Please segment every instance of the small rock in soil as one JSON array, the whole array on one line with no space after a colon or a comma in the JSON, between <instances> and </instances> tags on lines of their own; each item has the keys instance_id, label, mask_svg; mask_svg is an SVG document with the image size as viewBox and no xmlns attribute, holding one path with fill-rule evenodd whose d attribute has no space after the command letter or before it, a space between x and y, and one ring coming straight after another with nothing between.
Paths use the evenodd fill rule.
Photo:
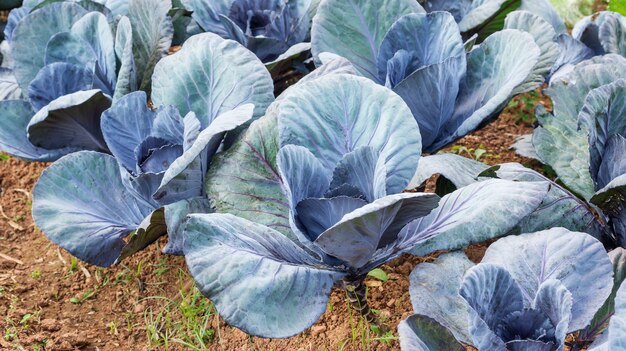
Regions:
<instances>
[{"instance_id":1,"label":"small rock in soil","mask_svg":"<svg viewBox=\"0 0 626 351\"><path fill-rule=\"evenodd\" d=\"M65 340L58 342L58 349L63 350L71 350L74 348L70 342L66 340Z\"/></svg>"},{"instance_id":2,"label":"small rock in soil","mask_svg":"<svg viewBox=\"0 0 626 351\"><path fill-rule=\"evenodd\" d=\"M31 286L19 286L12 291L15 293L20 294L24 293L33 289L33 287Z\"/></svg>"},{"instance_id":3,"label":"small rock in soil","mask_svg":"<svg viewBox=\"0 0 626 351\"><path fill-rule=\"evenodd\" d=\"M73 333L66 333L61 336L61 340L69 342L73 347L79 347L87 345L89 343L87 339L83 336Z\"/></svg>"},{"instance_id":4,"label":"small rock in soil","mask_svg":"<svg viewBox=\"0 0 626 351\"><path fill-rule=\"evenodd\" d=\"M0 270L7 270L14 269L17 265L15 262L7 261L0 261Z\"/></svg>"},{"instance_id":5,"label":"small rock in soil","mask_svg":"<svg viewBox=\"0 0 626 351\"><path fill-rule=\"evenodd\" d=\"M312 334L316 336L322 333L327 329L325 325L322 325L318 326L313 326L311 329Z\"/></svg>"},{"instance_id":6,"label":"small rock in soil","mask_svg":"<svg viewBox=\"0 0 626 351\"><path fill-rule=\"evenodd\" d=\"M61 325L58 320L52 319L44 319L40 322L40 326L43 330L53 332L57 331L61 329Z\"/></svg>"},{"instance_id":7,"label":"small rock in soil","mask_svg":"<svg viewBox=\"0 0 626 351\"><path fill-rule=\"evenodd\" d=\"M380 281L370 280L365 282L365 284L369 287L378 287L382 286L382 282Z\"/></svg>"},{"instance_id":8,"label":"small rock in soil","mask_svg":"<svg viewBox=\"0 0 626 351\"><path fill-rule=\"evenodd\" d=\"M404 263L396 269L397 272L403 275L407 275L411 272L412 268L413 268L411 263L410 262L406 262Z\"/></svg>"},{"instance_id":9,"label":"small rock in soil","mask_svg":"<svg viewBox=\"0 0 626 351\"><path fill-rule=\"evenodd\" d=\"M143 304L137 304L134 309L134 312L137 313L142 313L145 309L145 305Z\"/></svg>"}]
</instances>

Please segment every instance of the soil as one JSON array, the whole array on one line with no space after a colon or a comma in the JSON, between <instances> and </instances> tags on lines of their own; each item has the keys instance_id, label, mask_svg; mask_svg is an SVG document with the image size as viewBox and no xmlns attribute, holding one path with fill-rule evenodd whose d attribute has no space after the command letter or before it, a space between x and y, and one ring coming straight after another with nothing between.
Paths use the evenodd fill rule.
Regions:
<instances>
[{"instance_id":1,"label":"soil","mask_svg":"<svg viewBox=\"0 0 626 351\"><path fill-rule=\"evenodd\" d=\"M73 260L69 254L47 240L35 226L30 215L31 191L40 173L47 165L9 158L0 161L0 289L0 324L0 349L57 350L181 350L192 349L180 343L194 339L192 323L206 323L200 329L206 332L195 345L200 349L219 350L397 350L396 325L411 314L408 276L417 263L434 260L435 255L424 258L406 255L382 267L389 279L385 282L372 278L366 280L371 306L392 330L392 334L375 333L358 318L347 305L345 293L339 289L333 290L327 311L311 329L290 339L274 340L250 337L237 329L226 325L217 315L207 300L200 297L185 269L184 258L161 254L159 250L165 239L115 267L104 269ZM456 142L468 149L486 149L480 160L488 163L515 162L530 163L534 161L519 157L509 147L518 135L532 132L532 121L518 121L520 106L505 110L497 121ZM488 244L472 246L466 251L475 262L480 260ZM192 317L181 312L186 304L194 307ZM168 338L168 346L163 345Z\"/></svg>"},{"instance_id":2,"label":"soil","mask_svg":"<svg viewBox=\"0 0 626 351\"><path fill-rule=\"evenodd\" d=\"M476 159L473 150L481 149L485 151L477 160L492 165L510 162L520 163L528 167L541 169L541 165L538 161L517 155L511 147L517 137L532 133L535 126L534 110L540 103L550 112L552 108L550 99L541 93L541 88L529 93L515 97L503 111L497 119L483 128L472 133L456 141L454 145L446 148L442 152L455 152L463 156ZM465 148L459 151L459 146Z\"/></svg>"}]
</instances>

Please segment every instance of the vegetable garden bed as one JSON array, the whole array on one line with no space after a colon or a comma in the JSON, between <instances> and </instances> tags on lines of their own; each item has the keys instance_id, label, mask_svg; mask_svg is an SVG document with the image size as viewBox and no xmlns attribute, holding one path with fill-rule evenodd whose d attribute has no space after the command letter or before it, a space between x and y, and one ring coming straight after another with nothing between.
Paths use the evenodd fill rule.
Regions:
<instances>
[{"instance_id":1,"label":"vegetable garden bed","mask_svg":"<svg viewBox=\"0 0 626 351\"><path fill-rule=\"evenodd\" d=\"M104 269L77 261L57 246L48 242L34 226L30 212L32 187L47 164L30 163L5 156L0 163L1 194L0 203L6 217L0 220L0 231L3 235L0 252L8 256L1 259L2 274L0 278L0 315L4 316L2 347L14 347L49 349L120 350L163 349L167 343L171 350L187 350L186 343L200 349L219 350L394 350L399 348L396 331L386 334L373 331L347 306L345 294L340 288L332 292L329 309L311 329L301 335L287 340L251 338L237 329L227 325L219 318L211 304L194 288L182 258L161 254L160 249L164 242L131 258L121 266ZM544 98L539 99L535 93L515 99L496 122L460 140L448 150L475 157L475 150L485 150L480 160L490 164L517 161L537 168L538 162L518 156L510 147L517 137L532 131L532 118L524 119ZM392 327L410 314L411 305L408 293L410 271L420 262L431 262L435 256L423 258L406 255L381 267L387 277L386 282L371 276L366 282L370 288L370 303ZM465 250L473 261L479 261L487 246L480 244Z\"/></svg>"},{"instance_id":2,"label":"vegetable garden bed","mask_svg":"<svg viewBox=\"0 0 626 351\"><path fill-rule=\"evenodd\" d=\"M622 1L483 0L11 0L0 7L0 235L0 350L187 350L626 351L626 224L626 4Z\"/></svg>"}]
</instances>

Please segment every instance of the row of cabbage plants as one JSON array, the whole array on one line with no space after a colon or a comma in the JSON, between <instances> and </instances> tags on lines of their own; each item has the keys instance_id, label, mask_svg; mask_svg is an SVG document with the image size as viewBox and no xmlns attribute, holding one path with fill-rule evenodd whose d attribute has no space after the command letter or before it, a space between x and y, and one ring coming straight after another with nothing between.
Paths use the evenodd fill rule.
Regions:
<instances>
[{"instance_id":1,"label":"row of cabbage plants","mask_svg":"<svg viewBox=\"0 0 626 351\"><path fill-rule=\"evenodd\" d=\"M166 254L184 255L190 274L226 321L252 335L275 338L296 335L314 324L326 309L332 287L342 287L357 310L372 323L379 323L368 306L364 279L369 271L404 254L424 255L447 250L434 264L420 264L411 275L411 296L415 314L399 326L403 350L461 349L468 344L483 350L563 350L567 335L578 332L576 347L594 342L598 349L625 350L626 293L618 291L624 276L623 248L626 241L626 58L626 17L607 11L580 21L571 33L547 0L426 1L406 0L159 0L44 1L28 0L10 13L1 46L0 91L0 150L28 161L55 161L42 174L33 191L33 217L38 227L53 242L80 259L99 266L115 265L167 234ZM537 110L538 128L514 144L518 151L555 169L556 181L518 164L489 165L438 151L496 118L513 97L546 84L553 111ZM457 251L469 245L501 237L477 266ZM426 180L439 173L436 194L419 191Z\"/></svg>"}]
</instances>

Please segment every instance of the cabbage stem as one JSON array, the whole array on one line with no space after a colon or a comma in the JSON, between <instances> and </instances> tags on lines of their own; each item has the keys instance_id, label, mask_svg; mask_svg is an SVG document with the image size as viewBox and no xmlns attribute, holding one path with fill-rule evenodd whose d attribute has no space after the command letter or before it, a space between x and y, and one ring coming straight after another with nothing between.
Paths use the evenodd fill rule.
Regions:
<instances>
[{"instance_id":1,"label":"cabbage stem","mask_svg":"<svg viewBox=\"0 0 626 351\"><path fill-rule=\"evenodd\" d=\"M367 299L367 288L364 282L364 277L358 277L353 279L349 278L345 278L342 282L342 286L346 293L351 308L360 314L362 318L366 320L369 324L377 326L382 333L386 332L390 329L381 322L377 315L372 312Z\"/></svg>"}]
</instances>

